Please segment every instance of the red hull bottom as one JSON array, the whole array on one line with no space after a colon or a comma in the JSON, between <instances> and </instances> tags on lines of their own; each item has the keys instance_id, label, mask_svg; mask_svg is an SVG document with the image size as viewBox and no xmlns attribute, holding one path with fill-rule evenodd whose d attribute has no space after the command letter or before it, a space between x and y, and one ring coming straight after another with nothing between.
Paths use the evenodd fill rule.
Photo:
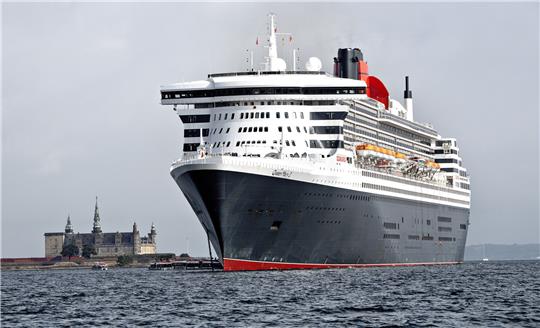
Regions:
<instances>
[{"instance_id":1,"label":"red hull bottom","mask_svg":"<svg viewBox=\"0 0 540 328\"><path fill-rule=\"evenodd\" d=\"M224 271L254 271L277 270L289 270L312 269L324 269L347 268L385 267L404 266L414 266L437 265L449 265L458 264L462 262L436 262L414 263L396 263L374 264L321 264L299 263L268 262L260 261L243 260L235 259L225 258L223 263Z\"/></svg>"}]
</instances>

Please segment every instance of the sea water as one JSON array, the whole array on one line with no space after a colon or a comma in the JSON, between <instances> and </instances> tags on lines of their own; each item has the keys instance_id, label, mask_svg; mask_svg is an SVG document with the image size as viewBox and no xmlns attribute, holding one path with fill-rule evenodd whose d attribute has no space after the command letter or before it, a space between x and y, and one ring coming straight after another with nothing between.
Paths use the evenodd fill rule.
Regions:
<instances>
[{"instance_id":1,"label":"sea water","mask_svg":"<svg viewBox=\"0 0 540 328\"><path fill-rule=\"evenodd\" d=\"M266 327L340 326L453 327L540 327L540 261L517 261L513 262L471 262L459 265L294 271L252 272L220 272L152 271L145 269L110 269L106 271L78 270L2 271L1 279L1 327L137 326Z\"/></svg>"}]
</instances>

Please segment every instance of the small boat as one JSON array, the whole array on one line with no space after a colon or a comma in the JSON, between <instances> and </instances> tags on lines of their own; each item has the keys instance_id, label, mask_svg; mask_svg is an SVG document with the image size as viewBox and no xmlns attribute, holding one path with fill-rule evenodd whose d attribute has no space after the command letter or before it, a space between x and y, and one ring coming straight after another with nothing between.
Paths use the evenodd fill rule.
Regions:
<instances>
[{"instance_id":1,"label":"small boat","mask_svg":"<svg viewBox=\"0 0 540 328\"><path fill-rule=\"evenodd\" d=\"M108 268L107 264L98 262L97 262L92 266L92 270L99 270L104 271L108 270Z\"/></svg>"},{"instance_id":2,"label":"small boat","mask_svg":"<svg viewBox=\"0 0 540 328\"><path fill-rule=\"evenodd\" d=\"M171 270L174 268L174 264L171 262L155 262L148 267L149 270L163 270L161 271L167 270Z\"/></svg>"},{"instance_id":3,"label":"small boat","mask_svg":"<svg viewBox=\"0 0 540 328\"><path fill-rule=\"evenodd\" d=\"M483 256L482 261L485 262L489 261L489 260L486 255L486 246L484 243L483 248Z\"/></svg>"}]
</instances>

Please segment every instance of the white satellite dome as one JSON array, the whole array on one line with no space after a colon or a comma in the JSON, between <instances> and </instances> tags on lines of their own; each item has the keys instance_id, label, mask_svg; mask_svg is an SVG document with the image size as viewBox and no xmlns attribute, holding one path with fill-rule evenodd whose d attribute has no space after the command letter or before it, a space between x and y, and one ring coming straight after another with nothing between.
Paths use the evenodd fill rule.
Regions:
<instances>
[{"instance_id":1,"label":"white satellite dome","mask_svg":"<svg viewBox=\"0 0 540 328\"><path fill-rule=\"evenodd\" d=\"M270 61L271 70L274 71L285 71L287 66L285 60L282 59L282 58L276 57L278 58L271 58Z\"/></svg>"},{"instance_id":2,"label":"white satellite dome","mask_svg":"<svg viewBox=\"0 0 540 328\"><path fill-rule=\"evenodd\" d=\"M320 71L322 67L322 63L320 59L316 57L310 57L306 63L305 66L307 71Z\"/></svg>"}]
</instances>

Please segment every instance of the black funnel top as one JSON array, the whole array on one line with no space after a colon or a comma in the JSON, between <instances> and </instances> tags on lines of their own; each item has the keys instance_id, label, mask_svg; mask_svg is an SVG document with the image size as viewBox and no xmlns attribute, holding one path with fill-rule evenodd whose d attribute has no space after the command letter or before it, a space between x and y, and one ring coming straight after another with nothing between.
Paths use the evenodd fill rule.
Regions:
<instances>
[{"instance_id":1,"label":"black funnel top","mask_svg":"<svg viewBox=\"0 0 540 328\"><path fill-rule=\"evenodd\" d=\"M407 99L413 98L412 97L412 92L413 91L409 90L409 78L407 75L405 78L405 85L404 98Z\"/></svg>"}]
</instances>

